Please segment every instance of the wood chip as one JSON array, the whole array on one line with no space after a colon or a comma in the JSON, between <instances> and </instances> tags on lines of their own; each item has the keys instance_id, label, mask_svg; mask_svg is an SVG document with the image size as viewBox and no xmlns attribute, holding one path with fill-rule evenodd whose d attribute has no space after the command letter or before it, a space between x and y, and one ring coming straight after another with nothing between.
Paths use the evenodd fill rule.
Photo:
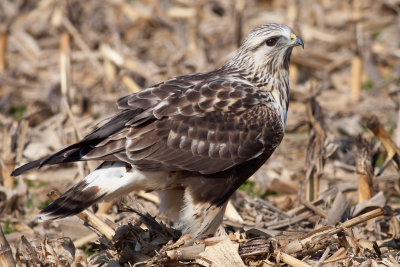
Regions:
<instances>
[{"instance_id":1,"label":"wood chip","mask_svg":"<svg viewBox=\"0 0 400 267\"><path fill-rule=\"evenodd\" d=\"M225 238L223 241L219 242L212 246L207 246L204 252L200 253L199 257L196 260L197 263L202 264L208 266L208 265L217 266L245 266L243 262L238 253L238 245L234 245L229 238Z\"/></svg>"}]
</instances>

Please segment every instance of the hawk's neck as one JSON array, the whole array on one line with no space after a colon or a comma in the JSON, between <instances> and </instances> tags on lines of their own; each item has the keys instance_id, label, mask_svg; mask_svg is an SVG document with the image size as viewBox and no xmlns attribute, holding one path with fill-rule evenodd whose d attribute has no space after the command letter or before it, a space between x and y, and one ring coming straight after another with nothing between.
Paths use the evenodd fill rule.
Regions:
<instances>
[{"instance_id":1,"label":"hawk's neck","mask_svg":"<svg viewBox=\"0 0 400 267\"><path fill-rule=\"evenodd\" d=\"M227 75L239 80L251 83L255 87L256 87L270 95L273 100L272 104L277 110L281 118L283 129L285 128L288 108L289 102L289 75L288 64L278 70L272 69L268 69L252 71L247 69L241 69L230 66L224 70L222 69Z\"/></svg>"}]
</instances>

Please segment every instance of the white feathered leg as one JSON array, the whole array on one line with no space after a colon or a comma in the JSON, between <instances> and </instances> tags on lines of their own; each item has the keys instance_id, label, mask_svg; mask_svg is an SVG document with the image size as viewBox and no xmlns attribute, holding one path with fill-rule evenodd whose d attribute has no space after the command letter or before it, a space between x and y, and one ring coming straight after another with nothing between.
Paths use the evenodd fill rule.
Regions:
<instances>
[{"instance_id":1,"label":"white feathered leg","mask_svg":"<svg viewBox=\"0 0 400 267\"><path fill-rule=\"evenodd\" d=\"M215 234L215 233L222 222L226 207L227 202L220 206L214 205L208 202L194 202L187 188L184 195L184 206L180 214L180 220L178 223L177 228L181 230L183 234L189 233L193 234L193 238L202 237Z\"/></svg>"},{"instance_id":2,"label":"white feathered leg","mask_svg":"<svg viewBox=\"0 0 400 267\"><path fill-rule=\"evenodd\" d=\"M182 209L184 204L183 200L184 196L184 190L182 189L166 189L168 190L163 190L158 192L159 197L160 201L159 207L160 213L164 215L168 218L169 222L174 222L174 223L178 222L180 214L180 212Z\"/></svg>"}]
</instances>

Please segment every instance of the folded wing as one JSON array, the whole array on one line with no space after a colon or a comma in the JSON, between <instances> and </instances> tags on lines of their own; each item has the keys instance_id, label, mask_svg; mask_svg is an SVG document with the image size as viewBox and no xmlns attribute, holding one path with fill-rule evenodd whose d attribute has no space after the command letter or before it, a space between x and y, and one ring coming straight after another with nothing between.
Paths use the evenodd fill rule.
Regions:
<instances>
[{"instance_id":1,"label":"folded wing","mask_svg":"<svg viewBox=\"0 0 400 267\"><path fill-rule=\"evenodd\" d=\"M247 83L224 79L204 80L204 77L193 76L179 77L123 98L118 101L118 107L123 110L113 117L103 126L97 129L88 135L81 141L66 148L46 158L25 165L14 171L11 175L18 175L27 170L45 165L82 160L94 160L121 161L129 163L140 170L149 171L169 171L182 170L199 172L203 174L207 174L219 172L258 156L266 149L274 148L281 140L268 140L267 136L273 136L273 132L282 132L281 124L275 110L270 103L270 99L267 94Z\"/></svg>"}]
</instances>

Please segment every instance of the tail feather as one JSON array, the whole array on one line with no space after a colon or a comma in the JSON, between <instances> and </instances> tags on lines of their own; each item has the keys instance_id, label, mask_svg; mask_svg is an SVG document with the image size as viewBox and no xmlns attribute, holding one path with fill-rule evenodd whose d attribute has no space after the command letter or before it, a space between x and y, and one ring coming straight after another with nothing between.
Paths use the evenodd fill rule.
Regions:
<instances>
[{"instance_id":1,"label":"tail feather","mask_svg":"<svg viewBox=\"0 0 400 267\"><path fill-rule=\"evenodd\" d=\"M100 188L96 187L89 187L84 179L63 194L56 200L42 210L38 216L41 221L52 219L61 219L70 216L76 215L97 202L102 199L105 195L105 193L100 194Z\"/></svg>"},{"instance_id":2,"label":"tail feather","mask_svg":"<svg viewBox=\"0 0 400 267\"><path fill-rule=\"evenodd\" d=\"M94 171L63 194L57 199L40 212L38 216L40 220L59 219L78 214L80 212L101 200L110 200L116 197L120 197L134 190L155 190L159 185L162 189L165 185L161 182L165 180L165 173L143 172L137 170L124 162L104 162Z\"/></svg>"},{"instance_id":3,"label":"tail feather","mask_svg":"<svg viewBox=\"0 0 400 267\"><path fill-rule=\"evenodd\" d=\"M80 156L79 150L81 150L81 143L77 143L67 147L60 151L50 156L45 157L28 163L14 170L11 174L11 176L17 176L22 174L23 173L36 168L40 168L44 165L50 165L54 164L72 162L77 161L81 159L81 154ZM66 153L68 153L68 156L66 156Z\"/></svg>"},{"instance_id":4,"label":"tail feather","mask_svg":"<svg viewBox=\"0 0 400 267\"><path fill-rule=\"evenodd\" d=\"M103 125L89 134L85 137L79 142L71 145L50 156L28 163L14 170L11 174L12 176L16 176L35 168L40 168L44 165L50 165L62 163L73 162L81 160L83 156L90 152L91 150L95 149L96 145L105 139L121 130L125 127L125 123L131 118L136 116L139 111L135 110L124 110L108 120L108 122Z\"/></svg>"},{"instance_id":5,"label":"tail feather","mask_svg":"<svg viewBox=\"0 0 400 267\"><path fill-rule=\"evenodd\" d=\"M41 158L43 159L36 160L28 163L14 170L11 174L11 176L17 176L27 171L32 169L39 168L41 166L41 162L46 158Z\"/></svg>"}]
</instances>

